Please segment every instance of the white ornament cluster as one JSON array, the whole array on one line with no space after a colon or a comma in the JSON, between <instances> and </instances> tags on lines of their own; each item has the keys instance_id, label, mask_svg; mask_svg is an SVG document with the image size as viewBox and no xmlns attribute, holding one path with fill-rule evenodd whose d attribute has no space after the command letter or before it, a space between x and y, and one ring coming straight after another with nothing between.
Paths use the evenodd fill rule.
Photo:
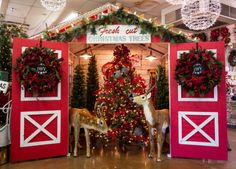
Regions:
<instances>
[{"instance_id":1,"label":"white ornament cluster","mask_svg":"<svg viewBox=\"0 0 236 169\"><path fill-rule=\"evenodd\" d=\"M57 11L64 8L66 5L66 0L41 0L41 2L42 6L46 8L48 10L53 11Z\"/></svg>"},{"instance_id":2,"label":"white ornament cluster","mask_svg":"<svg viewBox=\"0 0 236 169\"><path fill-rule=\"evenodd\" d=\"M219 0L191 0L182 6L181 12L182 18L184 24L191 29L196 30L204 30L212 26L216 21L220 14L221 10L221 5Z\"/></svg>"},{"instance_id":3,"label":"white ornament cluster","mask_svg":"<svg viewBox=\"0 0 236 169\"><path fill-rule=\"evenodd\" d=\"M182 4L181 12L182 18L183 23L190 29L195 30L204 30L212 26L216 21L219 16L221 11L221 7L220 0L165 0L173 5Z\"/></svg>"}]
</instances>

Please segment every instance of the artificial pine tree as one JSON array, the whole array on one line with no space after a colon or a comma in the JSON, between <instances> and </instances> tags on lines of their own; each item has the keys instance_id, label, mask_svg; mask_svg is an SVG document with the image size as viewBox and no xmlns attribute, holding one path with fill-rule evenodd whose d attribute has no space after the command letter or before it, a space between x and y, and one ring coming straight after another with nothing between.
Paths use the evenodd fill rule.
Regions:
<instances>
[{"instance_id":1,"label":"artificial pine tree","mask_svg":"<svg viewBox=\"0 0 236 169\"><path fill-rule=\"evenodd\" d=\"M22 27L16 26L18 25L7 24L7 23L3 21L3 15L0 15L0 70L9 72L9 79L11 79L11 67L12 67L11 63L12 57L11 59L11 54L12 42L11 42L13 37L27 37L27 36L23 30Z\"/></svg>"},{"instance_id":2,"label":"artificial pine tree","mask_svg":"<svg viewBox=\"0 0 236 169\"><path fill-rule=\"evenodd\" d=\"M169 98L168 81L166 75L165 68L163 66L159 65L158 64L158 68L157 68L159 72L159 78L156 85L156 105L157 109L165 109L165 108L169 109Z\"/></svg>"},{"instance_id":3,"label":"artificial pine tree","mask_svg":"<svg viewBox=\"0 0 236 169\"><path fill-rule=\"evenodd\" d=\"M98 104L105 104L104 109L106 115L108 126L113 130L108 133L110 139L115 142L123 145L135 143L144 143L147 139L146 131L147 127L142 107L140 107L132 102L129 97L132 94L143 94L145 89L145 82L143 78L135 73L135 69L132 65L129 54L129 50L126 46L123 45L115 47L114 54L114 60L106 64L102 67L102 71L104 76L104 84L97 92L97 100Z\"/></svg>"},{"instance_id":4,"label":"artificial pine tree","mask_svg":"<svg viewBox=\"0 0 236 169\"><path fill-rule=\"evenodd\" d=\"M28 36L24 33L23 28L16 25L10 24L8 24L3 20L4 18L2 14L0 14L0 71L7 71L8 73L8 78L9 82L11 79L11 74L12 64L11 60L12 60L11 54L12 42L11 42L13 37L24 37ZM2 107L8 101L8 97L6 97L1 91L0 94L0 107ZM0 112L0 126L5 124L6 122L6 114L1 112L1 109Z\"/></svg>"},{"instance_id":5,"label":"artificial pine tree","mask_svg":"<svg viewBox=\"0 0 236 169\"><path fill-rule=\"evenodd\" d=\"M86 106L86 100L85 93L86 95L85 84L85 76L81 65L77 65L75 69L75 71L73 81L73 86L72 93L71 106L74 108L85 108Z\"/></svg>"},{"instance_id":6,"label":"artificial pine tree","mask_svg":"<svg viewBox=\"0 0 236 169\"><path fill-rule=\"evenodd\" d=\"M99 88L99 85L98 74L96 60L95 56L94 55L90 58L88 66L87 81L87 109L91 111L92 110L94 109L94 105L96 100L95 90L96 92Z\"/></svg>"}]
</instances>

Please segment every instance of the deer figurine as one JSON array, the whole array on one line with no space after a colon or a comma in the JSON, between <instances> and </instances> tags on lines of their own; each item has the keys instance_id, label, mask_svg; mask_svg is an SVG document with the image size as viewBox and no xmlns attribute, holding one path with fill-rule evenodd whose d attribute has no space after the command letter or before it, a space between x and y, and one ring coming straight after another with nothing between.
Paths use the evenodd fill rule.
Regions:
<instances>
[{"instance_id":1,"label":"deer figurine","mask_svg":"<svg viewBox=\"0 0 236 169\"><path fill-rule=\"evenodd\" d=\"M165 133L166 129L169 125L169 110L167 109L155 110L154 106L151 99L151 92L155 85L158 80L158 78L156 78L155 83L152 87L150 87L146 93L141 95L136 96L132 96L132 98L133 102L139 105L142 105L143 107L145 117L149 128L150 148L149 158L152 158L154 154L155 149L154 140L154 131L158 132L157 133L157 162L159 162L162 160L161 157L162 148L165 136Z\"/></svg>"},{"instance_id":2,"label":"deer figurine","mask_svg":"<svg viewBox=\"0 0 236 169\"><path fill-rule=\"evenodd\" d=\"M75 139L73 154L75 156L77 156L77 148L80 147L81 147L79 143L79 138L80 128L84 128L86 141L86 156L89 157L90 157L90 141L89 130L92 129L96 130L102 133L107 133L108 129L108 127L105 120L101 115L100 109L97 109L97 115L99 116L95 116L93 115L86 109L71 108L69 112L69 131L71 134L71 129L73 126L74 130L74 141ZM70 144L70 146L70 151L72 148Z\"/></svg>"}]
</instances>

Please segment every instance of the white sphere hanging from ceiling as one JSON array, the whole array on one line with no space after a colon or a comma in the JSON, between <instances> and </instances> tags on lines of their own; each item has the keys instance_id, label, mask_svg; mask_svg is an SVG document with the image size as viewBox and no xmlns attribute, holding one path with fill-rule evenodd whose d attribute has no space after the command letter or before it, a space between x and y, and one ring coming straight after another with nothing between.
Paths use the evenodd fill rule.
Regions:
<instances>
[{"instance_id":1,"label":"white sphere hanging from ceiling","mask_svg":"<svg viewBox=\"0 0 236 169\"><path fill-rule=\"evenodd\" d=\"M66 0L41 0L42 5L48 10L53 11L57 11L65 7L66 3Z\"/></svg>"},{"instance_id":2,"label":"white sphere hanging from ceiling","mask_svg":"<svg viewBox=\"0 0 236 169\"><path fill-rule=\"evenodd\" d=\"M190 0L192 1L188 1L182 6L181 11L182 18L183 22L189 29L196 30L204 30L208 28L214 24L219 16L221 11L221 5L219 0Z\"/></svg>"},{"instance_id":3,"label":"white sphere hanging from ceiling","mask_svg":"<svg viewBox=\"0 0 236 169\"><path fill-rule=\"evenodd\" d=\"M184 2L188 0L186 0L166 0L167 2L173 5L185 4L183 3L186 3Z\"/></svg>"}]
</instances>

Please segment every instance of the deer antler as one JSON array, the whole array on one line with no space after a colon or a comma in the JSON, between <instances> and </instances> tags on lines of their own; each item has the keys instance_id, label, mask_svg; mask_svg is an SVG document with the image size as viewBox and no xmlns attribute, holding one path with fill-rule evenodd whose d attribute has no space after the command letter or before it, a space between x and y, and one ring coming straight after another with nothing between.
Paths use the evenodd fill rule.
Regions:
<instances>
[{"instance_id":1,"label":"deer antler","mask_svg":"<svg viewBox=\"0 0 236 169\"><path fill-rule=\"evenodd\" d=\"M155 82L153 86L152 86L150 81L150 86L146 93L145 92L146 95L152 91L156 85L157 81L158 81L160 76L160 71L158 66L157 69L155 73ZM152 77L151 76L151 78L152 78Z\"/></svg>"}]
</instances>

